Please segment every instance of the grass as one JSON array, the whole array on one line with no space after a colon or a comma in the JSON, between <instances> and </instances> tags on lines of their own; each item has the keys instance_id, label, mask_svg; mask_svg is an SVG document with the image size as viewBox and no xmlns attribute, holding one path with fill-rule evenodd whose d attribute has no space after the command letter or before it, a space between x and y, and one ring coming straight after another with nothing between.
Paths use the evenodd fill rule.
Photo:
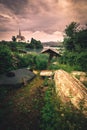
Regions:
<instances>
[{"instance_id":1,"label":"grass","mask_svg":"<svg viewBox=\"0 0 87 130\"><path fill-rule=\"evenodd\" d=\"M57 70L62 69L68 72L73 72L71 71L75 70L75 67L68 65L58 63L58 64L53 65L55 64L51 64L48 68L48 69L53 70Z\"/></svg>"},{"instance_id":2,"label":"grass","mask_svg":"<svg viewBox=\"0 0 87 130\"><path fill-rule=\"evenodd\" d=\"M67 107L61 103L60 98L59 100L57 96L56 98L55 89L55 85L53 80L44 79L44 80L38 76L30 82L27 86L12 90L4 87L1 87L0 90L1 94L0 99L0 130L86 130L87 126L87 118L84 117L81 113L81 112L74 109L72 109L72 105L70 103Z\"/></svg>"},{"instance_id":3,"label":"grass","mask_svg":"<svg viewBox=\"0 0 87 130\"><path fill-rule=\"evenodd\" d=\"M87 126L86 121L87 123L87 118L83 116L81 112L82 110L82 109L79 111L74 108L73 107L71 103L67 104L67 106L63 104L61 103L63 102L61 102L59 97L56 97L54 84L51 82L49 85L48 89L45 93L44 100L44 106L42 107L41 114L42 119L41 122L41 130L86 130Z\"/></svg>"},{"instance_id":4,"label":"grass","mask_svg":"<svg viewBox=\"0 0 87 130\"><path fill-rule=\"evenodd\" d=\"M7 93L7 89L2 87L2 98L0 100L1 101L0 108L0 129L2 130L6 129L7 130L20 130L18 129L25 130L29 130L27 129L34 130L36 128L38 130L39 130L39 126L40 120L39 115L40 117L40 109L43 104L42 99L43 101L43 98L40 92L40 87L43 82L43 80L37 77L33 80L32 82L25 87L20 88L15 90L9 90Z\"/></svg>"},{"instance_id":5,"label":"grass","mask_svg":"<svg viewBox=\"0 0 87 130\"><path fill-rule=\"evenodd\" d=\"M83 81L81 81L86 88L87 88L87 80L84 79L87 78L87 72L85 76L83 76ZM81 75L75 75L75 76L79 81L81 77Z\"/></svg>"}]
</instances>

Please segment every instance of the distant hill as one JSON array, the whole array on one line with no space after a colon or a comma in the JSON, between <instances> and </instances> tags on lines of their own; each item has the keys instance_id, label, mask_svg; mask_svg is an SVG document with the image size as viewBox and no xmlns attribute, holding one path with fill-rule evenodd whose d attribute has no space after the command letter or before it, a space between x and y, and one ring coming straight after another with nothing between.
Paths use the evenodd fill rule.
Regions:
<instances>
[{"instance_id":1,"label":"distant hill","mask_svg":"<svg viewBox=\"0 0 87 130\"><path fill-rule=\"evenodd\" d=\"M58 46L62 46L62 43L58 41L58 42L51 41L49 42L42 42L42 45L45 46L52 46L53 47Z\"/></svg>"}]
</instances>

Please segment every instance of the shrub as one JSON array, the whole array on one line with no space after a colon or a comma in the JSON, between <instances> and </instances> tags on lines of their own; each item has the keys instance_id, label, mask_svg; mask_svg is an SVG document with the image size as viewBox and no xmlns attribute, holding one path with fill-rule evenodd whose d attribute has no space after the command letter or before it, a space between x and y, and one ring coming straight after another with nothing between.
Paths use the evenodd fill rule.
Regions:
<instances>
[{"instance_id":1,"label":"shrub","mask_svg":"<svg viewBox=\"0 0 87 130\"><path fill-rule=\"evenodd\" d=\"M0 73L4 73L9 71L12 70L13 66L12 52L11 51L7 46L3 45L1 45L0 48Z\"/></svg>"},{"instance_id":2,"label":"shrub","mask_svg":"<svg viewBox=\"0 0 87 130\"><path fill-rule=\"evenodd\" d=\"M86 126L87 126L86 121L87 119L84 117L85 116L81 114L81 112L73 108L73 107L71 103L67 104L67 106L63 104L62 103L58 97L56 97L55 92L52 84L52 87L51 84L49 84L49 88L48 89L45 93L44 101L44 105L41 111L41 129L44 130L86 130Z\"/></svg>"},{"instance_id":3,"label":"shrub","mask_svg":"<svg viewBox=\"0 0 87 130\"><path fill-rule=\"evenodd\" d=\"M38 41L32 38L30 43L25 47L33 49L38 48L36 49L40 48L44 48L43 47L40 41Z\"/></svg>"},{"instance_id":4,"label":"shrub","mask_svg":"<svg viewBox=\"0 0 87 130\"><path fill-rule=\"evenodd\" d=\"M81 67L81 70L86 71L87 71L87 52L81 52L81 53L77 55L77 65Z\"/></svg>"},{"instance_id":5,"label":"shrub","mask_svg":"<svg viewBox=\"0 0 87 130\"><path fill-rule=\"evenodd\" d=\"M65 52L61 58L59 60L60 63L63 64L67 64L71 66L72 68L73 66L75 70L78 70L87 71L87 63L86 65L87 61L87 52L85 51L80 53L74 52L67 52L69 51Z\"/></svg>"},{"instance_id":6,"label":"shrub","mask_svg":"<svg viewBox=\"0 0 87 130\"><path fill-rule=\"evenodd\" d=\"M15 55L18 60L18 64L17 67L19 68L23 67L27 67L34 68L35 63L35 59L36 55L32 54L27 54L22 56L22 55L17 54Z\"/></svg>"},{"instance_id":7,"label":"shrub","mask_svg":"<svg viewBox=\"0 0 87 130\"><path fill-rule=\"evenodd\" d=\"M56 65L51 64L49 67L50 70L55 70L62 69L68 72L70 72L74 70L76 70L76 66L71 66L68 64L60 64L60 63Z\"/></svg>"},{"instance_id":8,"label":"shrub","mask_svg":"<svg viewBox=\"0 0 87 130\"><path fill-rule=\"evenodd\" d=\"M36 69L42 70L47 68L48 62L48 56L44 54L41 54L37 55L35 62L36 60L35 64L36 62Z\"/></svg>"}]
</instances>

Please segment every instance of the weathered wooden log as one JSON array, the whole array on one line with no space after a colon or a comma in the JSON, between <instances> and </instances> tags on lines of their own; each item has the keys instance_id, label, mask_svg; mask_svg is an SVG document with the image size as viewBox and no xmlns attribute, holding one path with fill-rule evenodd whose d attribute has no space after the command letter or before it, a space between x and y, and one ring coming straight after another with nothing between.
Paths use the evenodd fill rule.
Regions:
<instances>
[{"instance_id":1,"label":"weathered wooden log","mask_svg":"<svg viewBox=\"0 0 87 130\"><path fill-rule=\"evenodd\" d=\"M56 71L55 72L54 79L55 83L56 91L57 94L60 98L63 103L66 103L71 102L73 106L77 108L78 109L82 109L79 107L81 107L85 108L83 110L83 114L84 112L87 116L87 89L79 80L74 77L73 77L68 73L62 70L58 70ZM84 106L81 106L82 105Z\"/></svg>"}]
</instances>

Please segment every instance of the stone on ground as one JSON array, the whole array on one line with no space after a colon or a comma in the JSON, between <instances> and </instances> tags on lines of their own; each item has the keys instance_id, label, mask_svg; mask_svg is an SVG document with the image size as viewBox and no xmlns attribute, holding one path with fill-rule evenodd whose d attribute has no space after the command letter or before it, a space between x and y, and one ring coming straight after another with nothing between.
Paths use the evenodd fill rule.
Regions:
<instances>
[{"instance_id":1,"label":"stone on ground","mask_svg":"<svg viewBox=\"0 0 87 130\"><path fill-rule=\"evenodd\" d=\"M57 70L55 73L54 78L56 90L57 95L58 95L63 103L66 103L71 102L75 108L80 109L82 103L84 109L83 112L83 113L87 115L87 89L79 80L74 77L73 77L68 73L62 70Z\"/></svg>"}]
</instances>

